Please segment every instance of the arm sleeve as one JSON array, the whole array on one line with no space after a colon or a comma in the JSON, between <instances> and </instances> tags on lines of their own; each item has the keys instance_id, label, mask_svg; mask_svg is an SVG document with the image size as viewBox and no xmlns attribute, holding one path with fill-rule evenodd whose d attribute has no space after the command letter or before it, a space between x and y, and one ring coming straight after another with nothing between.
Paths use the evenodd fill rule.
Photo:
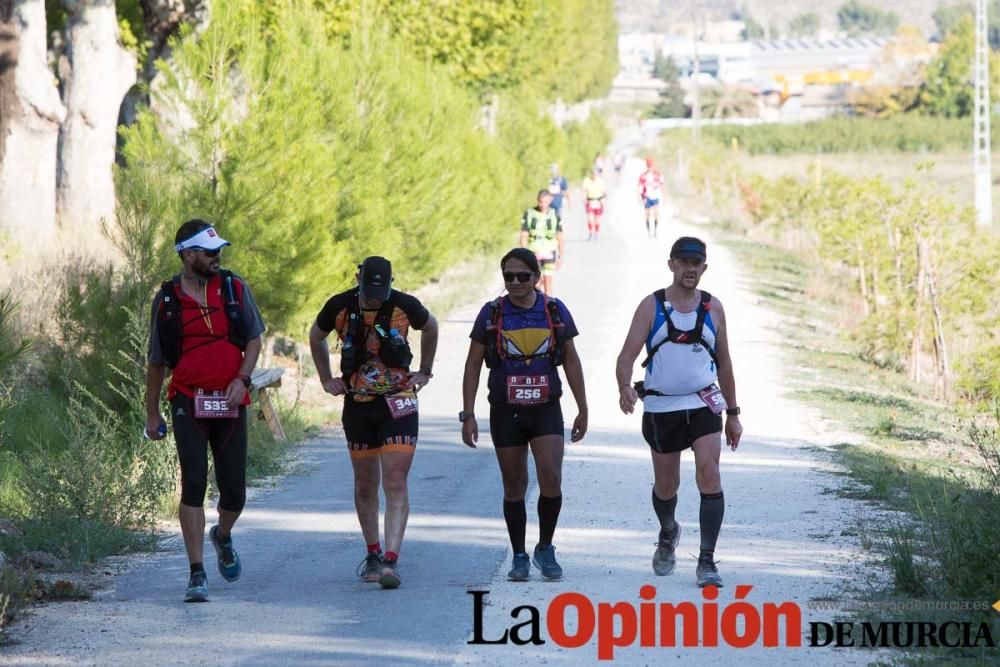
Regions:
<instances>
[{"instance_id":1,"label":"arm sleeve","mask_svg":"<svg viewBox=\"0 0 1000 667\"><path fill-rule=\"evenodd\" d=\"M161 291L158 291L152 302L150 318L150 326L149 345L147 355L147 359L148 363L161 365L165 364L161 346L158 335L157 318L158 313L162 299Z\"/></svg>"},{"instance_id":2,"label":"arm sleeve","mask_svg":"<svg viewBox=\"0 0 1000 667\"><path fill-rule=\"evenodd\" d=\"M247 340L252 340L260 336L266 329L261 313L249 286L241 277L240 279L242 290L242 315L247 324Z\"/></svg>"},{"instance_id":3,"label":"arm sleeve","mask_svg":"<svg viewBox=\"0 0 1000 667\"><path fill-rule=\"evenodd\" d=\"M489 321L489 316L490 304L486 303L481 309L474 322L470 337L473 341L486 345L487 341L487 328Z\"/></svg>"},{"instance_id":4,"label":"arm sleeve","mask_svg":"<svg viewBox=\"0 0 1000 667\"><path fill-rule=\"evenodd\" d=\"M430 314L426 307L415 297L409 294L400 292L396 292L397 298L397 304L404 312L411 326L415 329L419 330L423 328L430 318Z\"/></svg>"},{"instance_id":5,"label":"arm sleeve","mask_svg":"<svg viewBox=\"0 0 1000 667\"><path fill-rule=\"evenodd\" d=\"M522 215L520 231L523 232L529 232L528 223L528 214L527 209Z\"/></svg>"}]
</instances>

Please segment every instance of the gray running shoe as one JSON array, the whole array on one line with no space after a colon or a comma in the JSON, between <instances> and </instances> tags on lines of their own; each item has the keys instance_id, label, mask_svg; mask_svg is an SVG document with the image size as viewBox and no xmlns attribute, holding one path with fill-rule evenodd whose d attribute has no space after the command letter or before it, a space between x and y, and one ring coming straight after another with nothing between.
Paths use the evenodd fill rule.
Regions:
<instances>
[{"instance_id":1,"label":"gray running shoe","mask_svg":"<svg viewBox=\"0 0 1000 667\"><path fill-rule=\"evenodd\" d=\"M396 561L382 561L380 568L378 582L383 589L393 589L400 586L401 580L398 571L398 565Z\"/></svg>"},{"instance_id":2,"label":"gray running shoe","mask_svg":"<svg viewBox=\"0 0 1000 667\"><path fill-rule=\"evenodd\" d=\"M555 546L551 545L544 549L539 545L535 546L532 560L534 564L541 572L543 579L548 580L557 580L562 578L563 574L562 568L557 562L555 556Z\"/></svg>"},{"instance_id":3,"label":"gray running shoe","mask_svg":"<svg viewBox=\"0 0 1000 667\"><path fill-rule=\"evenodd\" d=\"M241 561L233 546L231 534L224 542L219 534L218 525L213 525L209 532L209 538L215 549L217 555L219 572L227 582L234 582L240 578L241 570Z\"/></svg>"},{"instance_id":4,"label":"gray running shoe","mask_svg":"<svg viewBox=\"0 0 1000 667\"><path fill-rule=\"evenodd\" d=\"M184 599L185 602L206 602L208 598L207 577L203 569L199 571L191 574L189 580Z\"/></svg>"},{"instance_id":5,"label":"gray running shoe","mask_svg":"<svg viewBox=\"0 0 1000 667\"><path fill-rule=\"evenodd\" d=\"M512 581L529 581L530 561L529 555L526 552L514 553L513 560L513 565L508 574L508 579Z\"/></svg>"},{"instance_id":6,"label":"gray running shoe","mask_svg":"<svg viewBox=\"0 0 1000 667\"><path fill-rule=\"evenodd\" d=\"M717 565L710 554L701 554L698 559L698 564L696 569L697 585L700 587L705 587L711 585L721 588L723 585L721 577L718 572Z\"/></svg>"},{"instance_id":7,"label":"gray running shoe","mask_svg":"<svg viewBox=\"0 0 1000 667\"><path fill-rule=\"evenodd\" d=\"M357 575L364 581L370 583L375 583L379 581L380 573L382 562L382 554L378 552L374 553L369 553L359 565L357 569Z\"/></svg>"},{"instance_id":8,"label":"gray running shoe","mask_svg":"<svg viewBox=\"0 0 1000 667\"><path fill-rule=\"evenodd\" d=\"M671 574L674 570L676 562L676 548L678 544L681 532L681 527L679 523L675 523L675 530L669 540L664 540L661 532L660 541L655 544L657 548L652 559L652 565L655 576L666 576Z\"/></svg>"}]
</instances>

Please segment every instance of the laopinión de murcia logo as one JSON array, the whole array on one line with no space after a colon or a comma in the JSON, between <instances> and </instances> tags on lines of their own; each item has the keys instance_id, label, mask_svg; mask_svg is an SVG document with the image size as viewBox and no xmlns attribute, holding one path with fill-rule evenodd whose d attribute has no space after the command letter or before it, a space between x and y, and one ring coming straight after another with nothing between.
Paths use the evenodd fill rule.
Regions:
<instances>
[{"instance_id":1,"label":"laopini\u00f3n de murcia logo","mask_svg":"<svg viewBox=\"0 0 1000 667\"><path fill-rule=\"evenodd\" d=\"M550 641L561 648L580 649L596 638L596 653L599 660L612 660L616 649L637 646L647 648L699 647L709 649L721 646L744 648L759 645L766 647L813 648L836 647L883 648L996 647L988 622L861 622L809 622L808 643L804 645L801 607L793 601L753 603L747 600L753 589L753 585L736 585L732 602L720 606L718 587L703 587L701 603L656 601L657 591L651 584L639 588L639 601L595 602L582 593L566 592L556 595L543 610L531 605L517 605L509 613L513 623L498 634L487 636L484 629L485 600L489 590L467 590L473 599L473 631L468 644L508 646L543 645ZM1000 612L1000 602L993 606Z\"/></svg>"}]
</instances>

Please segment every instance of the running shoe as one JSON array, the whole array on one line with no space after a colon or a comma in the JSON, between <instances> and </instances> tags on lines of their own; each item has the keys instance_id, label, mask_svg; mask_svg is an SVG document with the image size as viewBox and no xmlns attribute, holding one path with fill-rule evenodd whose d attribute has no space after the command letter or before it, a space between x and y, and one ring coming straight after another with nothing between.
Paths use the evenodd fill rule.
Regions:
<instances>
[{"instance_id":1,"label":"running shoe","mask_svg":"<svg viewBox=\"0 0 1000 667\"><path fill-rule=\"evenodd\" d=\"M536 545L533 554L533 563L541 572L543 579L548 580L557 580L562 578L563 574L561 566L557 562L555 556L556 549L553 544L543 549L540 545Z\"/></svg>"},{"instance_id":2,"label":"running shoe","mask_svg":"<svg viewBox=\"0 0 1000 667\"><path fill-rule=\"evenodd\" d=\"M375 583L379 581L382 562L382 556L381 552L374 552L369 554L361 562L357 569L357 574L364 582Z\"/></svg>"},{"instance_id":3,"label":"running shoe","mask_svg":"<svg viewBox=\"0 0 1000 667\"><path fill-rule=\"evenodd\" d=\"M381 568L379 572L378 582L383 589L393 589L399 587L402 582L398 573L398 566L397 561L382 561Z\"/></svg>"},{"instance_id":4,"label":"running shoe","mask_svg":"<svg viewBox=\"0 0 1000 667\"><path fill-rule=\"evenodd\" d=\"M206 602L208 598L207 580L207 576L203 569L191 574L189 580L184 599L185 602Z\"/></svg>"},{"instance_id":5,"label":"running shoe","mask_svg":"<svg viewBox=\"0 0 1000 667\"><path fill-rule=\"evenodd\" d=\"M699 587L714 586L721 588L723 585L721 577L718 572L717 566L717 562L713 560L712 554L703 553L699 556L696 570L697 584Z\"/></svg>"},{"instance_id":6,"label":"running shoe","mask_svg":"<svg viewBox=\"0 0 1000 667\"><path fill-rule=\"evenodd\" d=\"M666 576L671 574L674 570L676 562L676 555L675 551L679 541L681 531L681 527L679 523L675 523L675 529L670 537L665 536L661 530L660 537L660 541L656 543L656 548L652 561L653 570L655 575L660 576Z\"/></svg>"},{"instance_id":7,"label":"running shoe","mask_svg":"<svg viewBox=\"0 0 1000 667\"><path fill-rule=\"evenodd\" d=\"M232 536L223 541L218 533L218 525L214 525L209 532L209 537L215 549L218 559L218 568L221 575L228 582L234 582L240 578L241 570L241 564L240 559L233 546Z\"/></svg>"},{"instance_id":8,"label":"running shoe","mask_svg":"<svg viewBox=\"0 0 1000 667\"><path fill-rule=\"evenodd\" d=\"M508 574L508 579L512 581L529 581L530 561L529 555L525 552L514 553L513 560L513 565Z\"/></svg>"}]
</instances>

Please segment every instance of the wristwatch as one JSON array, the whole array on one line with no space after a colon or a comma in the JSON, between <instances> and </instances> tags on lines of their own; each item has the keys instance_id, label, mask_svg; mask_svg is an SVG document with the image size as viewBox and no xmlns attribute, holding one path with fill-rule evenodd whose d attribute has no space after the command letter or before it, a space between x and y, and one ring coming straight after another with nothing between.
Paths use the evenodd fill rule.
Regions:
<instances>
[{"instance_id":1,"label":"wristwatch","mask_svg":"<svg viewBox=\"0 0 1000 667\"><path fill-rule=\"evenodd\" d=\"M727 408L726 411L727 416L737 416L741 414L741 410L739 406L731 408Z\"/></svg>"},{"instance_id":2,"label":"wristwatch","mask_svg":"<svg viewBox=\"0 0 1000 667\"><path fill-rule=\"evenodd\" d=\"M467 412L463 410L459 412L458 417L460 422L464 423L467 419L474 418L474 412Z\"/></svg>"},{"instance_id":3,"label":"wristwatch","mask_svg":"<svg viewBox=\"0 0 1000 667\"><path fill-rule=\"evenodd\" d=\"M433 376L431 367L420 367L418 372L426 375L430 378L434 377Z\"/></svg>"}]
</instances>

